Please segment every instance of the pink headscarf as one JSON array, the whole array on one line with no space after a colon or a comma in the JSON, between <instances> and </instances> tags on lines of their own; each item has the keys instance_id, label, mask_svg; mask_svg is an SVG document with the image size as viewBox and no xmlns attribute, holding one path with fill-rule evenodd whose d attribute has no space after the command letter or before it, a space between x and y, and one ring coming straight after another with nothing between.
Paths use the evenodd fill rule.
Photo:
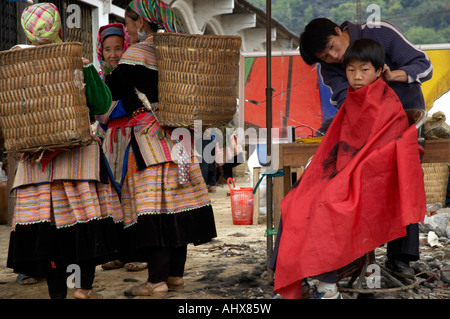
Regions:
<instances>
[{"instance_id":1,"label":"pink headscarf","mask_svg":"<svg viewBox=\"0 0 450 319\"><path fill-rule=\"evenodd\" d=\"M100 65L100 75L104 81L106 75L112 72L113 68L104 60L103 55L103 42L108 36L115 35L123 37L124 41L123 48L124 53L131 44L131 41L125 27L122 23L113 23L100 27L98 34L96 47L97 55L98 60Z\"/></svg>"}]
</instances>

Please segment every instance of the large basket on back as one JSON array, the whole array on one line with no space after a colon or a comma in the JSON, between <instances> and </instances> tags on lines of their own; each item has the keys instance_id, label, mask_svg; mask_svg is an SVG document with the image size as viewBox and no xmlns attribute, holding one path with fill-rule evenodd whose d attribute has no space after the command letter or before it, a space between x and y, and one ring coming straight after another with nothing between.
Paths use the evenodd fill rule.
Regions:
<instances>
[{"instance_id":1,"label":"large basket on back","mask_svg":"<svg viewBox=\"0 0 450 319\"><path fill-rule=\"evenodd\" d=\"M89 110L87 106L84 88L82 53L82 44L68 42L0 52L0 124L5 140L5 148L7 152L34 152L39 150L54 149L86 144L91 141L90 130Z\"/></svg>"},{"instance_id":2,"label":"large basket on back","mask_svg":"<svg viewBox=\"0 0 450 319\"><path fill-rule=\"evenodd\" d=\"M173 127L194 127L194 120L201 120L203 128L224 126L231 121L233 116L236 112L238 75L239 75L239 58L241 43L241 38L237 36L224 36L169 33L156 33L153 39L157 54L159 77L158 83L159 105L158 118L161 125Z\"/></svg>"}]
</instances>

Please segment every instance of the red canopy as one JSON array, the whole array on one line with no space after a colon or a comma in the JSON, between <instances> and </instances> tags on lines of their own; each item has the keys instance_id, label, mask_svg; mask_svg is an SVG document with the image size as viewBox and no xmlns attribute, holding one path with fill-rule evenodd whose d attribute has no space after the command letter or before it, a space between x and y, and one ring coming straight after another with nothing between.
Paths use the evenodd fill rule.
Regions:
<instances>
[{"instance_id":1,"label":"red canopy","mask_svg":"<svg viewBox=\"0 0 450 319\"><path fill-rule=\"evenodd\" d=\"M334 115L335 110L322 110L326 107L330 108L328 99L321 99L320 83L317 71L314 66L307 65L299 55L289 56L272 56L272 88L274 89L272 103L272 128L280 128L280 137L286 137L286 133L281 129L290 126L296 126L296 136L306 137L315 134L315 132L328 117ZM245 127L266 128L266 122L266 91L266 58L261 56L256 58L246 58L245 65L247 72L245 87L245 96L244 115ZM253 101L260 102L257 106Z\"/></svg>"}]
</instances>

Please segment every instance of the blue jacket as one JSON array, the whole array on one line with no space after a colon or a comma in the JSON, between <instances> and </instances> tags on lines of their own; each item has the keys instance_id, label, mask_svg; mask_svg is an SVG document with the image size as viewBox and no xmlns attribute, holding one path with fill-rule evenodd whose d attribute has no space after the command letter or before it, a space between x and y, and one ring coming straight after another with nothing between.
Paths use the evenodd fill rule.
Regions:
<instances>
[{"instance_id":1,"label":"blue jacket","mask_svg":"<svg viewBox=\"0 0 450 319\"><path fill-rule=\"evenodd\" d=\"M405 109L417 108L425 110L425 104L423 94L421 88L421 84L431 78L433 69L432 65L427 55L412 44L392 25L386 22L380 22L379 27L371 26L364 24L353 24L347 21L340 26L342 30L348 30L351 43L362 38L369 38L378 41L384 48L386 52L385 63L389 66L391 70L404 70L408 75L408 83L390 82L388 84L397 94ZM324 84L330 87L332 93L331 98L331 103L339 108L345 99L348 86L349 86L344 68L341 64L320 62L319 73L323 80Z\"/></svg>"}]
</instances>

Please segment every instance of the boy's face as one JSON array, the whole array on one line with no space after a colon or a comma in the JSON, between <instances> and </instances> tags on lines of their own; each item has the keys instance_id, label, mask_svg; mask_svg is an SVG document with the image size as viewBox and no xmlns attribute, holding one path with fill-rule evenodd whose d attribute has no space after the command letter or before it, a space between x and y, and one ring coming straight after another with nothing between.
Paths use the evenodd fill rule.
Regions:
<instances>
[{"instance_id":1,"label":"boy's face","mask_svg":"<svg viewBox=\"0 0 450 319\"><path fill-rule=\"evenodd\" d=\"M351 87L356 90L374 82L381 74L381 68L378 70L376 70L371 62L360 61L356 60L351 60L346 67L346 73L347 79Z\"/></svg>"},{"instance_id":2,"label":"boy's face","mask_svg":"<svg viewBox=\"0 0 450 319\"><path fill-rule=\"evenodd\" d=\"M350 40L347 33L343 32L340 28L336 27L336 31L338 35L330 35L328 38L328 42L326 47L323 51L315 53L316 58L321 60L326 63L342 63L343 58L345 53L347 49L350 44Z\"/></svg>"}]
</instances>

